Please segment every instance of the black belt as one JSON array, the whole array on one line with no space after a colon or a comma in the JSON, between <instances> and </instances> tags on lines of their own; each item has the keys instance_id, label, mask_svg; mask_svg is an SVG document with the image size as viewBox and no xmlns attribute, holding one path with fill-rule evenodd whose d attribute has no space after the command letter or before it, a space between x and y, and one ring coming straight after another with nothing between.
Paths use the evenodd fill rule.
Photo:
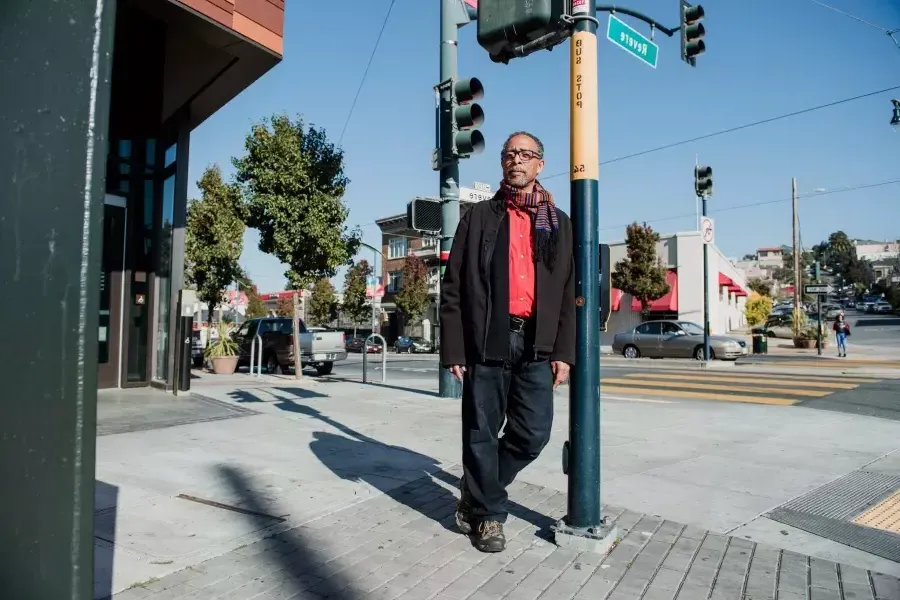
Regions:
<instances>
[{"instance_id":1,"label":"black belt","mask_svg":"<svg viewBox=\"0 0 900 600\"><path fill-rule=\"evenodd\" d=\"M534 324L534 320L532 318L526 319L510 315L509 318L509 328L511 332L516 333L522 333L527 329Z\"/></svg>"}]
</instances>

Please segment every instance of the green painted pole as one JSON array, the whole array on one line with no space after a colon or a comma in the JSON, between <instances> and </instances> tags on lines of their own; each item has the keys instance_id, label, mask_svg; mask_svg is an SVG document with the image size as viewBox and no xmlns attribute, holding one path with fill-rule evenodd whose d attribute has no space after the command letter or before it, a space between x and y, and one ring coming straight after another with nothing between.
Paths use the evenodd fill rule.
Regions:
<instances>
[{"instance_id":1,"label":"green painted pole","mask_svg":"<svg viewBox=\"0 0 900 600\"><path fill-rule=\"evenodd\" d=\"M587 2L573 10L576 21L570 44L570 107L571 165L570 182L571 212L573 225L576 286L576 364L571 374L570 389L570 416L568 458L568 509L566 524L574 530L593 530L601 525L600 389L599 220L598 182L599 172L599 153L596 10L594 2Z\"/></svg>"},{"instance_id":2,"label":"green painted pole","mask_svg":"<svg viewBox=\"0 0 900 600\"><path fill-rule=\"evenodd\" d=\"M4 312L5 343L0 353L3 392L0 396L0 481L0 596L5 600L90 600L94 592L93 562L96 420L100 276L111 62L117 4L112 0L71 0L37 4L31 0L4 0L0 24L0 63L5 81L16 90L0 96L0 268L0 304Z\"/></svg>"},{"instance_id":3,"label":"green painted pole","mask_svg":"<svg viewBox=\"0 0 900 600\"><path fill-rule=\"evenodd\" d=\"M442 203L442 224L440 246L440 277L443 278L460 215L459 194L459 170L458 161L450 155L453 144L451 102L451 90L448 85L441 90L437 117L440 136L439 142L440 153L444 158L439 173L440 196ZM459 0L441 0L440 23L440 81L456 78L458 70L458 23ZM443 398L462 398L462 384L446 369L439 369L439 396Z\"/></svg>"}]
</instances>

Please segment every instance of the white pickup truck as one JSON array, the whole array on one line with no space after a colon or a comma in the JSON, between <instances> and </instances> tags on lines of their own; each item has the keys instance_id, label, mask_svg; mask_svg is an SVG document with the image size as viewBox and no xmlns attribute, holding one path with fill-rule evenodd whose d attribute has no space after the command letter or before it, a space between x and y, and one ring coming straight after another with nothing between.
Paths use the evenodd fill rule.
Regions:
<instances>
[{"instance_id":1,"label":"white pickup truck","mask_svg":"<svg viewBox=\"0 0 900 600\"><path fill-rule=\"evenodd\" d=\"M248 320L243 323L233 337L240 347L239 366L250 366L252 342L258 334L262 342L262 364L265 371L272 374L292 368L294 364L292 319L288 317L267 317ZM300 336L299 340L301 363L302 367L313 366L321 376L332 373L334 362L347 359L347 353L343 333L339 331L309 331L301 319L299 325ZM259 339L256 348L260 347ZM254 357L254 362L260 359Z\"/></svg>"}]
</instances>

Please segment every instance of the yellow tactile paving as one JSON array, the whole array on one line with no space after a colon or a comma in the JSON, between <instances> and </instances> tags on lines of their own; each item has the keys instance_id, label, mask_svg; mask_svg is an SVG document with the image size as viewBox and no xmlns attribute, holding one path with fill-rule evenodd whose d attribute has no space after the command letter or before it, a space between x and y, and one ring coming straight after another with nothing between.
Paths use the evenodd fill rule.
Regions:
<instances>
[{"instance_id":1,"label":"yellow tactile paving","mask_svg":"<svg viewBox=\"0 0 900 600\"><path fill-rule=\"evenodd\" d=\"M662 393L667 398L678 398L761 404L771 405L790 406L796 403L800 400L780 397L754 396L703 392L698 391L664 390L648 388L642 389L636 386L628 386L606 385L601 381L601 393L605 392L626 395L643 395L657 397Z\"/></svg>"},{"instance_id":2,"label":"yellow tactile paving","mask_svg":"<svg viewBox=\"0 0 900 600\"><path fill-rule=\"evenodd\" d=\"M857 361L847 361L840 359L824 359L820 360L813 360L793 361L789 360L781 361L767 361L764 363L743 363L746 364L763 364L767 366L791 368L810 368L833 369L849 369L872 368L900 369L900 363L865 363Z\"/></svg>"},{"instance_id":3,"label":"yellow tactile paving","mask_svg":"<svg viewBox=\"0 0 900 600\"><path fill-rule=\"evenodd\" d=\"M859 383L872 381L870 380L850 380L842 378L831 380L815 380L793 379L781 377L772 377L744 375L737 376L719 375L696 375L677 373L672 374L666 373L644 373L640 374L630 373L626 377L630 379L641 380L654 380L703 382L708 381L714 383L718 382L747 383L759 386L778 386L789 387L793 386L811 388L821 388L837 390L849 390L858 387ZM681 385L679 382L672 385Z\"/></svg>"},{"instance_id":4,"label":"yellow tactile paving","mask_svg":"<svg viewBox=\"0 0 900 600\"><path fill-rule=\"evenodd\" d=\"M881 502L856 517L852 522L856 524L889 532L900 534L900 491L893 494Z\"/></svg>"},{"instance_id":5,"label":"yellow tactile paving","mask_svg":"<svg viewBox=\"0 0 900 600\"><path fill-rule=\"evenodd\" d=\"M758 387L734 385L727 385L723 383L699 383L691 381L677 381L665 380L661 381L647 378L640 380L636 378L608 378L601 380L605 383L615 385L631 385L635 384L645 387L658 387L670 389L675 386L679 389L756 393L764 391L772 391ZM834 392L828 391L795 389L784 386L777 390L779 394L794 396L821 397L829 395Z\"/></svg>"}]
</instances>

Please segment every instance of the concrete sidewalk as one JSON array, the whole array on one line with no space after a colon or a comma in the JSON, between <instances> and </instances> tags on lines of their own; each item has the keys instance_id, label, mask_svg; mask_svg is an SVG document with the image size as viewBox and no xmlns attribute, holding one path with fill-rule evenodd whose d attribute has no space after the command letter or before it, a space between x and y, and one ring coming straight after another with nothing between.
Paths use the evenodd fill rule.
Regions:
<instances>
[{"instance_id":1,"label":"concrete sidewalk","mask_svg":"<svg viewBox=\"0 0 900 600\"><path fill-rule=\"evenodd\" d=\"M292 582L281 590L300 593L295 580L306 576L271 553L248 558L246 547L275 534L296 561L305 543L332 560L309 580L346 569L356 575L361 554L391 545L409 516L398 490L417 481L452 489L459 455L458 402L437 398L426 385L422 391L310 378L298 385L288 378L255 379L242 375L194 388L211 402L241 409L220 420L151 429L144 416L142 430L98 438L98 488L107 492L98 506L98 580L111 580L110 591L134 588L121 598L145 597L154 589L158 600L169 598L253 598L243 586L275 571ZM669 519L658 539L673 535L681 524L736 536L729 548L745 549L739 538L869 570L900 576L900 564L766 517L767 513L852 473L900 478L900 422L796 408L695 402L653 403L607 400L603 408L603 498L607 503L636 511L629 519L645 519L636 535L652 532L656 521L642 513ZM559 391L552 441L540 459L522 473L521 482L541 482L539 492L561 504L567 482L559 467L560 450L568 429L566 391ZM521 568L498 563L526 553L528 563L541 546L528 533L503 559L486 557L464 580L473 584L482 576L509 580ZM617 563L597 567L586 558L573 562L543 597L573 597L582 584L572 578L580 574L598 579ZM382 519L335 517L336 511L368 502L398 518L381 528ZM454 544L453 564L475 560L455 534L432 528L440 535L416 552ZM390 585L395 592L433 579L427 561ZM361 542L343 539L353 531L371 526L389 537L367 537ZM628 568L614 598L639 598L623 594L638 571ZM402 559L390 553L377 555L399 577ZM305 532L338 518L342 526L308 538ZM705 574L719 559L699 558L696 566ZM545 577L557 558L532 568ZM251 579L221 583L246 569ZM195 588L168 591L181 578ZM546 517L552 512L552 502L535 508ZM471 598L501 598L487 590ZM725 538L714 534L709 540L722 545ZM455 597L441 586L439 598ZM447 493L436 490L444 503L451 502ZM524 506L530 501L519 495L516 500ZM725 547L715 545L703 557ZM707 598L684 593L679 598Z\"/></svg>"}]
</instances>

